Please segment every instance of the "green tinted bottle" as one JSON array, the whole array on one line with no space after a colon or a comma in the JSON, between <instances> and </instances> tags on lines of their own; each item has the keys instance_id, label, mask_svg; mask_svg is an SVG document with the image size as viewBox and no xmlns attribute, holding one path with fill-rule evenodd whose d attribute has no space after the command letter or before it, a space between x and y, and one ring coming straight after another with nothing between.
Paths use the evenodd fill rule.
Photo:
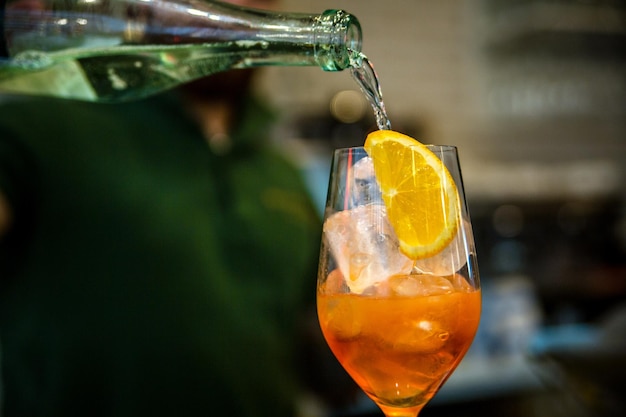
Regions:
<instances>
[{"instance_id":1,"label":"green tinted bottle","mask_svg":"<svg viewBox=\"0 0 626 417\"><path fill-rule=\"evenodd\" d=\"M272 12L248 9L214 1L171 0L0 0L0 52L0 92L45 95L92 101L113 102L141 98L207 75L231 69L271 65L318 66L327 71L338 71L348 68L361 49L361 31L358 19L342 10L329 10L319 15Z\"/></svg>"}]
</instances>

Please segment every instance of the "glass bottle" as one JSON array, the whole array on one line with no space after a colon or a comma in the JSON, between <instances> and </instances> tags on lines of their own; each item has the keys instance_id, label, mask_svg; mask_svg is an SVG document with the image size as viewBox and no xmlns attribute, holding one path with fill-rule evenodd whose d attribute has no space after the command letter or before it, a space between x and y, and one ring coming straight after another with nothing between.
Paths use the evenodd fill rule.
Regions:
<instances>
[{"instance_id":1,"label":"glass bottle","mask_svg":"<svg viewBox=\"0 0 626 417\"><path fill-rule=\"evenodd\" d=\"M250 9L213 1L189 0L0 0L0 92L46 95L92 101L112 102L141 98L210 74L237 68L273 65L318 66L327 71L339 71L356 64L361 48L361 29L358 20L352 15L340 10L328 10L319 15L274 12Z\"/></svg>"}]
</instances>

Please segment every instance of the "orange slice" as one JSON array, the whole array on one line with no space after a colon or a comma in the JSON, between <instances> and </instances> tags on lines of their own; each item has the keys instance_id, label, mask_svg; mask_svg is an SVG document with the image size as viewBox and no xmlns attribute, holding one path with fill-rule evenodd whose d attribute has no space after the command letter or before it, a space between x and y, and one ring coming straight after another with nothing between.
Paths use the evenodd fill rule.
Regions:
<instances>
[{"instance_id":1,"label":"orange slice","mask_svg":"<svg viewBox=\"0 0 626 417\"><path fill-rule=\"evenodd\" d=\"M376 177L379 184L389 220L399 240L401 252L411 259L420 259L430 257L442 251L452 240L455 236L459 222L459 195L453 179L441 160L424 145L409 136L390 130L378 130L368 135L364 147L373 161Z\"/></svg>"}]
</instances>

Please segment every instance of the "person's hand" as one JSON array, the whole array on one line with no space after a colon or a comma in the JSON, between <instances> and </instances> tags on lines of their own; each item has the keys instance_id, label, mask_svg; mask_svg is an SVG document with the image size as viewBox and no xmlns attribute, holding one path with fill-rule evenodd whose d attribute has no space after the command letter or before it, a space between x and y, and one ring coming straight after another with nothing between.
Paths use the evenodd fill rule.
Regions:
<instances>
[{"instance_id":1,"label":"person's hand","mask_svg":"<svg viewBox=\"0 0 626 417\"><path fill-rule=\"evenodd\" d=\"M12 214L11 213L11 209L4 195L0 189L0 239L4 235L10 226Z\"/></svg>"}]
</instances>

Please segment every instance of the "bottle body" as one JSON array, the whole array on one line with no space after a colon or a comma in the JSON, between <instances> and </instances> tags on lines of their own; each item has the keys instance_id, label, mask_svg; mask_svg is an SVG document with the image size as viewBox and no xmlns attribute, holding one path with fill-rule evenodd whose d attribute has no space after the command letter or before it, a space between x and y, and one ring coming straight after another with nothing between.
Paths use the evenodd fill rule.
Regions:
<instances>
[{"instance_id":1,"label":"bottle body","mask_svg":"<svg viewBox=\"0 0 626 417\"><path fill-rule=\"evenodd\" d=\"M199 2L195 0L107 0L80 1L72 0L5 0L0 37L0 69L0 91L16 93L47 95L93 101L120 101L144 97L198 78L226 70L265 65L302 65L317 66L330 71L342 70L353 64L350 60L360 51L361 43L360 27L356 18L342 11L329 10L320 15L286 14L242 8L218 2Z\"/></svg>"}]
</instances>

